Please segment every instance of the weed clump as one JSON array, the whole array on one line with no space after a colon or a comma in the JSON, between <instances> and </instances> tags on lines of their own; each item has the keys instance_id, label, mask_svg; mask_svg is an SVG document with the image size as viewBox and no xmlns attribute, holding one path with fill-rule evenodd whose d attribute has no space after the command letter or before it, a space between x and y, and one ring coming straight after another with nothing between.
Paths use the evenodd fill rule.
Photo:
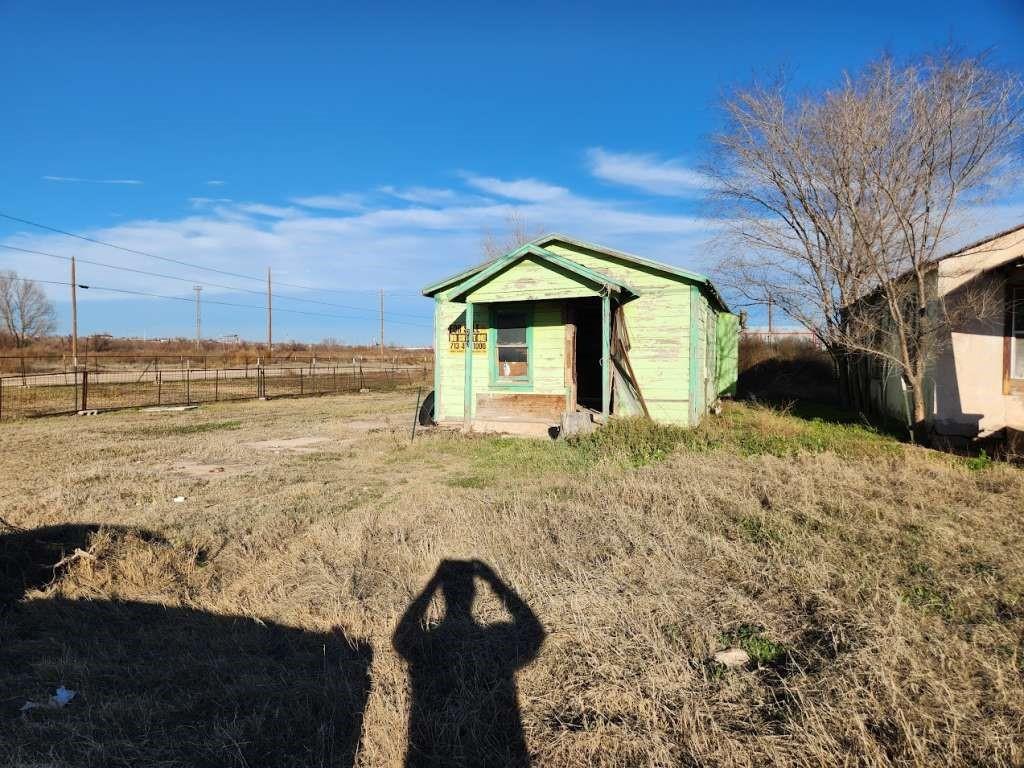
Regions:
<instances>
[{"instance_id":1,"label":"weed clump","mask_svg":"<svg viewBox=\"0 0 1024 768\"><path fill-rule=\"evenodd\" d=\"M764 635L764 627L754 624L743 624L734 630L720 635L719 640L723 645L738 647L746 651L753 663L759 667L772 667L781 664L787 657L787 647L772 640Z\"/></svg>"},{"instance_id":2,"label":"weed clump","mask_svg":"<svg viewBox=\"0 0 1024 768\"><path fill-rule=\"evenodd\" d=\"M965 460L965 466L972 471L983 471L991 468L994 464L993 459L989 456L985 450L981 450L977 457L970 457Z\"/></svg>"},{"instance_id":3,"label":"weed clump","mask_svg":"<svg viewBox=\"0 0 1024 768\"><path fill-rule=\"evenodd\" d=\"M592 433L572 438L570 442L580 455L594 462L603 458L623 459L632 467L646 466L660 461L667 457L675 447L687 439L689 430L680 426L661 424L642 417L612 418L606 425Z\"/></svg>"}]
</instances>

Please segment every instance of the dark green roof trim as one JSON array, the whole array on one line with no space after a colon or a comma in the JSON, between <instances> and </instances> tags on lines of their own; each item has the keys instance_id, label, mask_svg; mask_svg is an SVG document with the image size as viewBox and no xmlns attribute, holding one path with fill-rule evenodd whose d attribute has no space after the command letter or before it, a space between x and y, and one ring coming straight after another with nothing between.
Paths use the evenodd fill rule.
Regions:
<instances>
[{"instance_id":1,"label":"dark green roof trim","mask_svg":"<svg viewBox=\"0 0 1024 768\"><path fill-rule=\"evenodd\" d=\"M426 286L421 292L426 296L431 296L458 284L528 246L534 246L542 250L547 256L558 257L553 253L546 250L546 246L556 242L593 251L629 263L635 264L698 284L721 311L730 311L728 307L708 277L694 272L651 260L557 233L552 233L541 237L504 256L489 260L436 283ZM601 275L599 284L611 284L612 278L572 262L576 267Z\"/></svg>"},{"instance_id":2,"label":"dark green roof trim","mask_svg":"<svg viewBox=\"0 0 1024 768\"><path fill-rule=\"evenodd\" d=\"M629 262L696 283L705 289L721 311L730 311L711 281L707 276L684 269L652 260L646 259L633 254L613 249L558 233L551 233L538 238L532 242L543 247L558 242L582 248L611 256L622 261Z\"/></svg>"},{"instance_id":3,"label":"dark green roof trim","mask_svg":"<svg viewBox=\"0 0 1024 768\"><path fill-rule=\"evenodd\" d=\"M446 298L450 300L460 300L475 289L520 260L531 256L561 268L600 288L605 288L612 293L620 293L629 298L640 295L624 283L587 267L565 257L542 248L532 243L528 243L505 255L490 262L481 269L447 291Z\"/></svg>"}]
</instances>

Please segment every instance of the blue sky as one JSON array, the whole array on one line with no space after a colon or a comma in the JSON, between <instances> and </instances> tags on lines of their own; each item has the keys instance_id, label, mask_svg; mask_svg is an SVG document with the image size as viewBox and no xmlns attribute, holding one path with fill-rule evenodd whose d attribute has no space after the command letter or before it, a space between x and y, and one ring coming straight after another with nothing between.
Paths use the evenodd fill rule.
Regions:
<instances>
[{"instance_id":1,"label":"blue sky","mask_svg":"<svg viewBox=\"0 0 1024 768\"><path fill-rule=\"evenodd\" d=\"M190 298L192 281L216 282L202 293L209 300L260 306L260 296L229 288L258 290L268 265L278 280L313 288L277 291L276 338L368 340L375 335L376 289L386 289L389 339L406 344L429 343L431 302L416 296L419 287L481 259L481 242L489 232L500 238L512 214L536 229L560 231L701 271L710 266L706 242L714 226L702 215L699 164L719 118L715 103L729 87L784 69L800 88L820 89L884 51L907 57L953 42L971 53L988 49L997 64L1024 72L1024 5L1016 0L963 2L759 3L721 2L694 9L681 3L380 3L83 3L0 0L0 65L6 76L0 94L0 211L158 255L254 277L248 280L200 271L0 221L0 243L179 276L172 281L82 264L79 282ZM190 304L82 291L79 331L135 335L190 335L193 314ZM262 311L206 304L203 335L263 335ZM66 264L54 258L0 251L0 266L39 279L66 280ZM1024 218L1024 206L1013 200L985 211L980 227L992 231ZM66 288L50 286L67 332ZM336 316L289 314L286 308Z\"/></svg>"}]
</instances>

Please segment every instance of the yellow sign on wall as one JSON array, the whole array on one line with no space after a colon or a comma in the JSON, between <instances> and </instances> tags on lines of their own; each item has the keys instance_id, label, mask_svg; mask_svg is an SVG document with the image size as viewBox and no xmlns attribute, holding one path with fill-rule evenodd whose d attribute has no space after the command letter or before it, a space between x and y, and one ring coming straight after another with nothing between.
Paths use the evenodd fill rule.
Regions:
<instances>
[{"instance_id":1,"label":"yellow sign on wall","mask_svg":"<svg viewBox=\"0 0 1024 768\"><path fill-rule=\"evenodd\" d=\"M449 328L449 351L452 353L464 353L466 348L467 336L466 328L463 326L457 327ZM473 353L486 353L487 337L487 328L474 328L473 337Z\"/></svg>"}]
</instances>

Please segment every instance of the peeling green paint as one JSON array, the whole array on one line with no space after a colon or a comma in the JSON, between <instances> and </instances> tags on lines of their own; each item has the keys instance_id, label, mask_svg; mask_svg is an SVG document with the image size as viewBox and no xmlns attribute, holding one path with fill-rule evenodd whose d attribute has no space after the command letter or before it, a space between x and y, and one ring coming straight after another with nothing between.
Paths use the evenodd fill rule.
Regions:
<instances>
[{"instance_id":1,"label":"peeling green paint","mask_svg":"<svg viewBox=\"0 0 1024 768\"><path fill-rule=\"evenodd\" d=\"M530 381L516 383L513 392L568 396L571 382L566 380L566 334L564 308L575 299L599 296L602 288L591 276L628 288L630 294L612 293L610 311L624 294L632 298L621 306L631 344L630 361L652 418L659 421L682 424L697 424L715 396L734 393L738 318L721 310L721 301L705 282L690 279L685 271L667 272L657 265L620 258L593 247L555 241L544 248L554 257L541 259L525 252L469 286L463 297L474 303L478 328L482 321L491 330L489 310L495 306L521 303L532 310L529 347ZM457 281L448 280L436 285L453 286L436 296L435 363L436 414L439 421L462 421L467 399L475 412L477 394L510 390L494 376L494 332L489 330L486 357L476 351L470 383L471 397L465 398L467 353L449 353L448 326L457 322L467 305L449 298L483 270L469 270Z\"/></svg>"}]
</instances>

